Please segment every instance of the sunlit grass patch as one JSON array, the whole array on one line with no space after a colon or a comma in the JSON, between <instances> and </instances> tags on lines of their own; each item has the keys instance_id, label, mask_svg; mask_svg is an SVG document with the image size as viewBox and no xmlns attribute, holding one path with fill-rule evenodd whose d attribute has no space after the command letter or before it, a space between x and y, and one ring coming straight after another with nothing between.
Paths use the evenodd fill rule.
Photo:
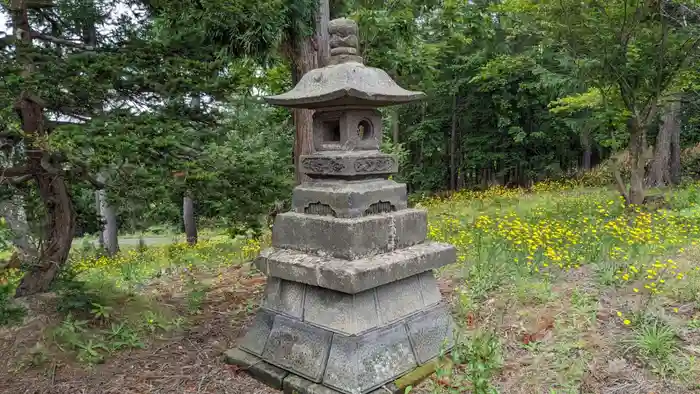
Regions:
<instances>
[{"instance_id":1,"label":"sunlit grass patch","mask_svg":"<svg viewBox=\"0 0 700 394\"><path fill-rule=\"evenodd\" d=\"M100 364L120 351L147 349L155 342L166 341L202 319L208 319L222 307L236 319L253 311L257 304L257 293L263 282L244 263L254 258L269 241L269 237L258 240L241 238L215 237L204 239L194 246L181 243L143 247L127 247L111 258L106 256L90 242L74 247L67 264L54 284L47 306L39 312L42 320L47 322L37 339L36 349L15 362L15 368L38 366L52 360L75 360L83 364ZM6 277L3 288L10 297L20 276L18 272ZM14 309L0 305L0 317Z\"/></svg>"},{"instance_id":2,"label":"sunlit grass patch","mask_svg":"<svg viewBox=\"0 0 700 394\"><path fill-rule=\"evenodd\" d=\"M457 245L459 263L442 269L441 274L456 277L455 315L460 329L471 330L486 324L509 339L505 359L525 357L529 364L516 367L520 372L503 372L545 392L578 392L584 383L585 373L597 357L609 358L614 346L633 337L637 346L625 353L631 361L645 359L642 365L661 379L683 382L694 356L686 349L700 349L691 339L678 340L677 346L665 341L670 355L655 355L652 349L654 335L640 334L636 316L657 309L675 316L674 330L681 326L687 329L700 321L700 269L699 258L682 257L691 251L700 250L700 193L697 185L690 185L677 191L663 191L669 204L658 207L625 207L624 201L610 189L583 189L570 185L562 186L549 183L535 186L529 190L496 188L481 192L460 192L446 198L427 199L417 204L428 209L430 214L429 235L431 239ZM534 309L554 313L554 325L549 330L512 334L529 324ZM515 393L529 393L522 385L500 387ZM498 322L495 305L500 305L506 318Z\"/></svg>"}]
</instances>

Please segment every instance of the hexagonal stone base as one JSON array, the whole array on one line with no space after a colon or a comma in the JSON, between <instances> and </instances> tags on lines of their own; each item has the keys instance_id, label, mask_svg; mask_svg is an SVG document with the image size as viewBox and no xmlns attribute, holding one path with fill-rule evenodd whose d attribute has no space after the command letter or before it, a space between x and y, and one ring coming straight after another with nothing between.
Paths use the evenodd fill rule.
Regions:
<instances>
[{"instance_id":1,"label":"hexagonal stone base","mask_svg":"<svg viewBox=\"0 0 700 394\"><path fill-rule=\"evenodd\" d=\"M229 357L230 361L248 368L255 359L259 360L257 369L251 369L251 374L259 376L278 387L280 376L284 379L282 386L288 391L288 387L304 388L300 393L317 394L330 394L335 392L346 394L367 394L390 383L434 359L453 345L453 323L446 306L440 302L429 307L407 313L390 323L386 323L357 335L347 335L321 327L306 321L306 310L303 321L265 309L260 310L248 332L239 344L240 349L248 353L254 359L247 359L235 351L235 357ZM327 312L325 317L319 314L316 318L332 321L333 315ZM289 376L283 376L280 370L288 372ZM355 308L352 303L348 305L349 310ZM386 318L376 317L382 322ZM397 297L397 303L402 299Z\"/></svg>"},{"instance_id":2,"label":"hexagonal stone base","mask_svg":"<svg viewBox=\"0 0 700 394\"><path fill-rule=\"evenodd\" d=\"M236 348L226 352L224 358L226 363L239 366L260 382L276 389L283 390L283 394L342 394L341 392L290 373L265 362L259 358ZM390 382L371 392L368 394L403 394L407 386L414 386L426 378L438 368L440 363L437 359L429 363L419 367L399 378L395 382Z\"/></svg>"},{"instance_id":3,"label":"hexagonal stone base","mask_svg":"<svg viewBox=\"0 0 700 394\"><path fill-rule=\"evenodd\" d=\"M431 270L423 273L356 294L350 294L273 277L268 279L261 311L256 317L254 327L263 327L269 331L273 324L273 315L280 315L294 320L303 321L313 326L344 335L358 335L395 322L439 304L441 297L436 280ZM257 337L251 337L258 331L252 330L246 338L251 340L247 347L256 354L262 354L263 345Z\"/></svg>"}]
</instances>

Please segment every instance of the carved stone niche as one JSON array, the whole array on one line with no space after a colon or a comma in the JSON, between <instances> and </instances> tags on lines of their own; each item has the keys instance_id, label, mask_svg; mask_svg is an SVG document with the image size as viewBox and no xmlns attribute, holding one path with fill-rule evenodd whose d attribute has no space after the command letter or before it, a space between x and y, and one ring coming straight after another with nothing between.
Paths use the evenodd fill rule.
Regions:
<instances>
[{"instance_id":1,"label":"carved stone niche","mask_svg":"<svg viewBox=\"0 0 700 394\"><path fill-rule=\"evenodd\" d=\"M315 151L337 151L342 150L346 151L359 150L378 150L382 139L382 119L380 111L369 109L351 109L339 111L317 111L314 115L313 130Z\"/></svg>"}]
</instances>

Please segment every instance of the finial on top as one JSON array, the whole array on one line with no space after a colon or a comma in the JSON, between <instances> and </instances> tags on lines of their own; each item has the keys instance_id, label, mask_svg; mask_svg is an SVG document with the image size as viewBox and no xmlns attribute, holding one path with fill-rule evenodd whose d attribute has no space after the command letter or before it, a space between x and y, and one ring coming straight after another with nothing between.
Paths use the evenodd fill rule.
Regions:
<instances>
[{"instance_id":1,"label":"finial on top","mask_svg":"<svg viewBox=\"0 0 700 394\"><path fill-rule=\"evenodd\" d=\"M331 58L329 64L336 64L350 62L355 62L362 63L363 59L359 55L359 50L358 27L355 21L345 18L340 18L329 21L328 28L330 38L329 42Z\"/></svg>"},{"instance_id":2,"label":"finial on top","mask_svg":"<svg viewBox=\"0 0 700 394\"><path fill-rule=\"evenodd\" d=\"M383 70L364 65L363 60L359 53L358 27L355 21L344 18L330 20L328 26L329 36L330 58L327 66L311 70L302 76L292 90L279 95L264 97L268 103L292 108L303 108L321 110L332 108L336 109L341 107L366 109L411 102L424 98L425 93L403 89Z\"/></svg>"}]
</instances>

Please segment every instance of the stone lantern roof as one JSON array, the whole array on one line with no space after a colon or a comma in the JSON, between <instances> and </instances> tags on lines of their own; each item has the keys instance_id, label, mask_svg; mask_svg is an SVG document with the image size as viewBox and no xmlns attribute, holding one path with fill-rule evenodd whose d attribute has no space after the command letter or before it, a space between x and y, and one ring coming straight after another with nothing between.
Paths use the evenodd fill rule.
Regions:
<instances>
[{"instance_id":1,"label":"stone lantern roof","mask_svg":"<svg viewBox=\"0 0 700 394\"><path fill-rule=\"evenodd\" d=\"M358 50L358 28L356 22L345 18L331 20L329 25L331 57L328 66L313 70L305 74L291 91L278 95L264 98L268 103L285 107L315 109L341 107L372 108L406 103L422 99L425 93L403 89L383 70L364 65Z\"/></svg>"}]
</instances>

